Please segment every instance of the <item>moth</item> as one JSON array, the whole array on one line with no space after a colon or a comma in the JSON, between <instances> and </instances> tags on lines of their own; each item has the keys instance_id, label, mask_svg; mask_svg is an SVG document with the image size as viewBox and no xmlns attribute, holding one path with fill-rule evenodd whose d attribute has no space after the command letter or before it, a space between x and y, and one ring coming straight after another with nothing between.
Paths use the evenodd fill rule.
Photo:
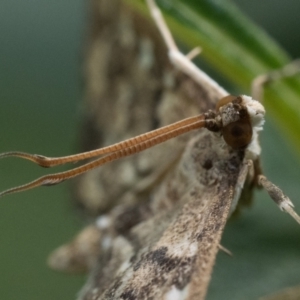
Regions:
<instances>
[{"instance_id":1,"label":"moth","mask_svg":"<svg viewBox=\"0 0 300 300\"><path fill-rule=\"evenodd\" d=\"M203 97L212 100L221 99L216 111L211 110L155 131L93 152L57 159L17 152L5 153L1 156L19 156L33 161L45 167L101 155L107 155L84 166L62 173L45 176L29 184L6 191L2 195L38 186L55 184L113 160L145 149L176 135L195 130L178 161L164 169L172 170L167 174L163 170L139 190L144 190L151 186L156 186L150 198L144 203L131 203L116 207L106 214L98 218L95 225L86 229L75 243L81 243L85 239L88 245L93 240L96 245L100 241L102 253L99 261L79 298L89 299L204 299L216 254L218 252L222 232L228 217L233 210L244 186L263 185L281 209L288 211L299 223L299 217L294 213L290 200L261 174L258 161L260 150L257 138L263 124L264 108L260 103L246 96L231 96L191 62L189 58L179 52L154 2L148 1L149 6L169 48L169 56L173 64L201 87ZM96 248L94 256L100 256Z\"/></svg>"}]
</instances>

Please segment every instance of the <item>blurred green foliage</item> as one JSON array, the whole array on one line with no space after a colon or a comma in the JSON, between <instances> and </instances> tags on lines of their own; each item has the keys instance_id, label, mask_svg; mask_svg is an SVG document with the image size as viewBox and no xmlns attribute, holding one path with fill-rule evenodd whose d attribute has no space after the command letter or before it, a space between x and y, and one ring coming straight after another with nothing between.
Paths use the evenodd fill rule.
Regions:
<instances>
[{"instance_id":1,"label":"blurred green foliage","mask_svg":"<svg viewBox=\"0 0 300 300\"><path fill-rule=\"evenodd\" d=\"M226 228L222 243L234 252L234 259L229 259L224 253L219 253L207 299L257 299L261 296L269 294L285 287L299 284L300 278L300 258L299 229L296 223L280 213L264 193L259 192L253 209L244 213L240 219L230 222ZM224 76L229 84L241 93L250 93L250 86L253 79L257 76L286 65L290 61L290 57L274 40L242 13L231 1L207 0L198 1L194 0L157 0L160 6L173 34L188 50L200 45L202 49L199 61L204 60L220 74ZM282 132L292 143L294 149L300 150L300 80L296 77L278 81L268 86L265 91L264 103L270 120L279 127ZM299 187L296 180L300 177L300 169L299 164L291 155L287 146L283 143L270 125L266 124L262 140L263 151L262 160L267 175L276 182L280 182L281 187L286 191L293 200L298 201ZM143 0L124 0L139 12L150 16ZM275 5L265 9L274 9ZM280 222L273 222L280 217Z\"/></svg>"},{"instance_id":2,"label":"blurred green foliage","mask_svg":"<svg viewBox=\"0 0 300 300\"><path fill-rule=\"evenodd\" d=\"M82 1L11 0L1 0L0 9L1 26L0 69L0 105L1 151L18 150L54 156L76 152L75 141L78 134L79 113L78 102L81 98L80 65L80 50L86 38L82 33L87 20L83 21L83 16L87 14ZM73 299L85 281L83 277L58 274L48 269L45 263L48 253L61 244L71 238L82 225L69 205L68 184L63 184L56 187L39 189L1 199L0 206L0 267L0 299L11 300L15 299L34 300ZM230 221L226 229L222 244L233 252L234 258L219 253L208 299L254 299L300 282L300 259L299 228L295 222L279 211L263 192L258 192L253 209L243 212L241 218ZM254 76L284 64L289 60L288 55L254 25L250 25L247 35L239 34L244 30L238 19L247 27L250 22L228 1L188 1L168 0L160 3L175 35L190 48L201 45L204 50L199 59L205 58L236 87L244 93L249 93L249 83ZM271 124L278 121L294 142L300 141L297 135L299 107L297 80L289 80L277 84L267 92L267 109L274 118L267 120L266 128L262 135L262 159L266 174L284 190L299 208L299 190L300 166L290 149ZM295 53L299 53L296 35L287 27L290 21L297 30L300 25L299 11L300 5L299 1L263 0L248 1L237 0L248 5L246 12L251 12L254 17L269 25L284 42L291 41ZM0 161L1 190L30 180L46 172L28 163L12 159ZM148 13L141 0L130 0L142 13ZM204 13L203 18L198 17L200 4L204 5L209 13ZM278 97L270 100L273 93L278 93ZM271 20L275 14L276 22Z\"/></svg>"},{"instance_id":3,"label":"blurred green foliage","mask_svg":"<svg viewBox=\"0 0 300 300\"><path fill-rule=\"evenodd\" d=\"M290 60L289 55L269 36L261 29L252 22L229 0L203 0L199 1L193 0L157 0L175 37L191 48L201 45L202 50L201 57L206 60L232 83L242 89L244 93L250 94L250 84L255 77L286 65ZM264 103L268 112L275 120L282 131L290 140L300 153L300 141L299 137L300 127L300 80L296 78L283 80L266 88ZM149 15L144 0L124 0L140 12Z\"/></svg>"}]
</instances>

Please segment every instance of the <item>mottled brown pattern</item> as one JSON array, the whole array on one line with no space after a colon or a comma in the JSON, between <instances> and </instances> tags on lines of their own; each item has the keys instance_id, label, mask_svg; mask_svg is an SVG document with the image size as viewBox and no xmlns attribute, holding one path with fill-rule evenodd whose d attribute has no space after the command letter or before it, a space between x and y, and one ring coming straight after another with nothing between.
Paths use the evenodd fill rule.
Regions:
<instances>
[{"instance_id":1,"label":"mottled brown pattern","mask_svg":"<svg viewBox=\"0 0 300 300\"><path fill-rule=\"evenodd\" d=\"M90 270L89 279L77 298L82 300L115 299L162 299L172 286L180 291L187 290L187 299L204 299L223 229L226 222L235 185L243 158L244 152L229 150L218 133L200 131L184 135L131 158L110 164L83 176L76 182L74 197L87 216L94 218L101 215L109 220L107 227L100 229L99 262ZM208 86L199 86L186 76L175 70L169 64L164 44L153 24L137 15L116 0L92 0L93 16L90 28L90 36L85 57L85 90L83 139L84 151L110 144L213 108L220 95Z\"/></svg>"},{"instance_id":2,"label":"mottled brown pattern","mask_svg":"<svg viewBox=\"0 0 300 300\"><path fill-rule=\"evenodd\" d=\"M95 225L91 225L84 228L77 236L73 241L61 246L53 252L50 256L48 260L48 265L53 269L60 271L69 272L71 273L86 272L92 268L97 263L98 257L103 254L99 246L100 242L103 237L103 233Z\"/></svg>"},{"instance_id":3,"label":"mottled brown pattern","mask_svg":"<svg viewBox=\"0 0 300 300\"><path fill-rule=\"evenodd\" d=\"M85 82L82 150L88 150L111 144L150 130L199 113L214 107L218 98L217 94L212 98L208 97L209 90L206 86L201 88L186 76L174 70L170 65L164 44L153 23L133 13L128 8L124 9L119 1L93 0L92 19L90 29L91 34L86 49L84 68ZM181 152L190 135L187 134L134 157L118 162L110 164L83 176L76 181L74 195L77 203L90 217L109 211L116 203L134 203L142 199L147 200L147 194L137 195L134 189L136 183L150 176L159 168L164 165L168 166Z\"/></svg>"},{"instance_id":4,"label":"mottled brown pattern","mask_svg":"<svg viewBox=\"0 0 300 300\"><path fill-rule=\"evenodd\" d=\"M113 252L116 257L123 257L123 262L124 269L117 271L114 266L110 272L103 272L103 268L97 268L97 272L92 275L85 289L89 291L80 299L163 299L163 295L169 291L172 285L181 290L188 287L189 299L203 299L207 288L222 232L227 219L235 185L243 158L243 152L235 152L224 146L211 154L211 167L208 171L202 165L207 159L203 154L207 153L207 148L203 147L203 143L211 144L214 139L218 138L214 133L204 132L191 140L177 168L169 174L159 187L153 192L151 201L153 216L131 229L128 235L128 240L134 250L134 255L124 256L123 249L113 243ZM112 284L103 286L97 279L105 277L109 276ZM167 198L174 193L179 194L178 203ZM169 203L169 207L162 210L160 202ZM110 268L110 262L107 262L104 269ZM89 292L94 291L93 296ZM121 267L122 262L118 261Z\"/></svg>"}]
</instances>

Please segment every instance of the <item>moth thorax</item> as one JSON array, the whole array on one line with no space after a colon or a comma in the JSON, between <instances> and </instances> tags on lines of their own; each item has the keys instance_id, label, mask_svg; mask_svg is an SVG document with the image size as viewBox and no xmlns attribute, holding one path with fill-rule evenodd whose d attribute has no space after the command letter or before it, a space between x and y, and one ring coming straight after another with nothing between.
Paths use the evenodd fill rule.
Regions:
<instances>
[{"instance_id":1,"label":"moth thorax","mask_svg":"<svg viewBox=\"0 0 300 300\"><path fill-rule=\"evenodd\" d=\"M249 114L245 105L243 105L243 101L242 97L229 95L230 96L223 97L217 104L217 110L221 116L223 125L221 129L221 132L225 141L228 145L234 149L242 149L247 147L250 143L252 139L253 133L251 121Z\"/></svg>"}]
</instances>

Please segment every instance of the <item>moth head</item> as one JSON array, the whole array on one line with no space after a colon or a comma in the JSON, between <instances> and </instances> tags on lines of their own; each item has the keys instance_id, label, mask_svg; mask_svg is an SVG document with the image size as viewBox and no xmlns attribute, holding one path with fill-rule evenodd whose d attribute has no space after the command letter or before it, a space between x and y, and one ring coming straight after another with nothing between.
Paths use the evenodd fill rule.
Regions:
<instances>
[{"instance_id":1,"label":"moth head","mask_svg":"<svg viewBox=\"0 0 300 300\"><path fill-rule=\"evenodd\" d=\"M221 132L226 143L234 149L243 149L247 147L252 141L255 136L256 139L258 131L262 130L262 126L264 122L264 118L265 110L263 106L257 101L247 96L234 96L230 95L220 99L218 103L216 108L222 119L222 123Z\"/></svg>"}]
</instances>

